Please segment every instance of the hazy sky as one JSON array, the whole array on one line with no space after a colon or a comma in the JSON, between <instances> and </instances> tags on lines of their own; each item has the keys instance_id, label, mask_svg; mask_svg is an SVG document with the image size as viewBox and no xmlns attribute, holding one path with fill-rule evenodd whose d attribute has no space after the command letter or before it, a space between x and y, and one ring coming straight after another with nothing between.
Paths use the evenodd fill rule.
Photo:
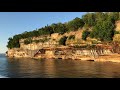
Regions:
<instances>
[{"instance_id":1,"label":"hazy sky","mask_svg":"<svg viewBox=\"0 0 120 90\"><path fill-rule=\"evenodd\" d=\"M0 53L5 53L7 51L7 47L6 47L8 40L8 38L14 36L12 35L23 33L25 31L31 31L37 29L35 28L40 28L48 24L49 25L53 23L63 22L61 23L67 22L75 18L76 17L80 17L87 12L0 12L0 32L1 30L0 35Z\"/></svg>"}]
</instances>

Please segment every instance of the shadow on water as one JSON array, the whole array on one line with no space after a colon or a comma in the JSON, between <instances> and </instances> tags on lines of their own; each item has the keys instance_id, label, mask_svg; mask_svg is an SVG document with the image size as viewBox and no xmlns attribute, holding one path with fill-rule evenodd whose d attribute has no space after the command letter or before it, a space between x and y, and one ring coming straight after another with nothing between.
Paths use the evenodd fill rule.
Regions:
<instances>
[{"instance_id":1,"label":"shadow on water","mask_svg":"<svg viewBox=\"0 0 120 90\"><path fill-rule=\"evenodd\" d=\"M45 59L37 60L24 58L18 59L9 59L4 56L5 57L0 57L0 75L13 78L111 78L109 77L113 78L120 77L120 63L102 62L98 62L82 61L76 60L78 61L72 60L61 60Z\"/></svg>"}]
</instances>

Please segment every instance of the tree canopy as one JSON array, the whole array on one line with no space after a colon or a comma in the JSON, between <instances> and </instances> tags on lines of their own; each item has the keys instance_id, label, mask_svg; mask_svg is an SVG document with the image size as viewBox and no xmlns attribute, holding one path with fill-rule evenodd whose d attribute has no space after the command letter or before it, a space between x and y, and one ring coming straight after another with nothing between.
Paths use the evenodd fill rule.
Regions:
<instances>
[{"instance_id":1,"label":"tree canopy","mask_svg":"<svg viewBox=\"0 0 120 90\"><path fill-rule=\"evenodd\" d=\"M68 22L67 26L69 31L74 31L78 30L78 29L83 27L84 25L84 24L83 20L77 17L71 21Z\"/></svg>"},{"instance_id":2,"label":"tree canopy","mask_svg":"<svg viewBox=\"0 0 120 90\"><path fill-rule=\"evenodd\" d=\"M21 34L15 35L14 36L9 38L8 41L8 43L7 47L10 48L19 48L20 46L19 40L22 39L36 37L44 35L51 35L52 33L56 33L63 34L67 32L79 30L77 29L82 28L86 26L89 27L93 27L93 30L92 31L88 33L87 31L83 32L82 39L86 40L86 39L88 36L88 34L91 34L89 35L92 38L100 39L102 41L111 41L114 35L115 21L120 20L120 13L118 12L96 12L94 13L88 13L82 16L82 18L77 17L72 20L65 23L61 23L61 22L58 23L54 23L50 25L47 25L44 27L31 31L28 32L26 31ZM29 43L27 40L25 42L26 44ZM38 42L37 40L36 42Z\"/></svg>"}]
</instances>

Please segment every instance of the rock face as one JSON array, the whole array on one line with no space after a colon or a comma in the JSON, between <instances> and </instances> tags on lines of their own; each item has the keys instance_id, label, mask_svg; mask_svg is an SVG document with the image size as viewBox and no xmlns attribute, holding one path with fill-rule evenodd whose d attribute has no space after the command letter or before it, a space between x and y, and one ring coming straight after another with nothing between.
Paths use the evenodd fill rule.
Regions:
<instances>
[{"instance_id":1,"label":"rock face","mask_svg":"<svg viewBox=\"0 0 120 90\"><path fill-rule=\"evenodd\" d=\"M14 57L15 50L13 49L9 49L7 55L9 57Z\"/></svg>"},{"instance_id":2,"label":"rock face","mask_svg":"<svg viewBox=\"0 0 120 90\"><path fill-rule=\"evenodd\" d=\"M89 57L97 58L101 55L108 55L113 53L111 51L106 49L107 50L79 50L72 48L68 48L70 47L66 48L68 47L64 48L66 47L62 48L58 48L60 49L56 48L52 49L53 50L47 49L46 48L45 53L40 52L34 57L39 58L46 58L51 59L49 58L63 59L81 59L82 56L85 56L91 58Z\"/></svg>"},{"instance_id":3,"label":"rock face","mask_svg":"<svg viewBox=\"0 0 120 90\"><path fill-rule=\"evenodd\" d=\"M63 36L58 34L59 33L55 33L50 36L47 36L33 37L32 40L46 40L47 38L47 41L35 43L36 42L33 42L29 44L24 44L24 40L25 40L27 39L22 39L18 42L20 42L20 48L18 48L8 49L8 51L7 56L10 57L33 57L36 52L40 49L50 47L52 48L53 46L54 48L59 45L58 40Z\"/></svg>"},{"instance_id":4,"label":"rock face","mask_svg":"<svg viewBox=\"0 0 120 90\"><path fill-rule=\"evenodd\" d=\"M9 57L30 57L26 52L25 50L21 50L16 48L12 49L9 49L7 55Z\"/></svg>"}]
</instances>

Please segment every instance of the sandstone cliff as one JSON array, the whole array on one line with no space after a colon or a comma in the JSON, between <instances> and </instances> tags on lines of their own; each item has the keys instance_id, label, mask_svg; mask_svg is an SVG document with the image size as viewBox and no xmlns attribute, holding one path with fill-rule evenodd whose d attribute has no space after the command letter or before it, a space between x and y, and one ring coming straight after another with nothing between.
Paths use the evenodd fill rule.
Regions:
<instances>
[{"instance_id":1,"label":"sandstone cliff","mask_svg":"<svg viewBox=\"0 0 120 90\"><path fill-rule=\"evenodd\" d=\"M45 39L43 40L47 39L46 41L42 42L33 42L29 44L25 44L24 42L27 38L26 39L22 39L18 42L20 42L20 48L18 48L8 49L8 51L7 56L12 57L33 57L38 50L44 48L56 48L60 46L59 43L60 38L64 36L70 37L69 36L73 35L76 37L73 39L67 39L66 44L68 46L83 45L88 44L92 44L94 42L99 42L98 40L89 38L88 36L87 41L82 40L82 32L84 31L84 27L83 29L79 29L78 31L72 31L68 33L64 33L63 35L56 33L46 36L33 37L32 40L41 40ZM85 51L76 50L76 56L79 51L79 55L91 55L92 53L92 51L86 50L88 51L83 50ZM120 31L120 21L117 21L115 25L116 25L116 26L115 30L118 31ZM110 50L105 50L101 53L104 54L109 54L111 53ZM51 54L47 54L51 52L47 51L46 50L46 55L48 56ZM91 28L90 30L92 30Z\"/></svg>"}]
</instances>

